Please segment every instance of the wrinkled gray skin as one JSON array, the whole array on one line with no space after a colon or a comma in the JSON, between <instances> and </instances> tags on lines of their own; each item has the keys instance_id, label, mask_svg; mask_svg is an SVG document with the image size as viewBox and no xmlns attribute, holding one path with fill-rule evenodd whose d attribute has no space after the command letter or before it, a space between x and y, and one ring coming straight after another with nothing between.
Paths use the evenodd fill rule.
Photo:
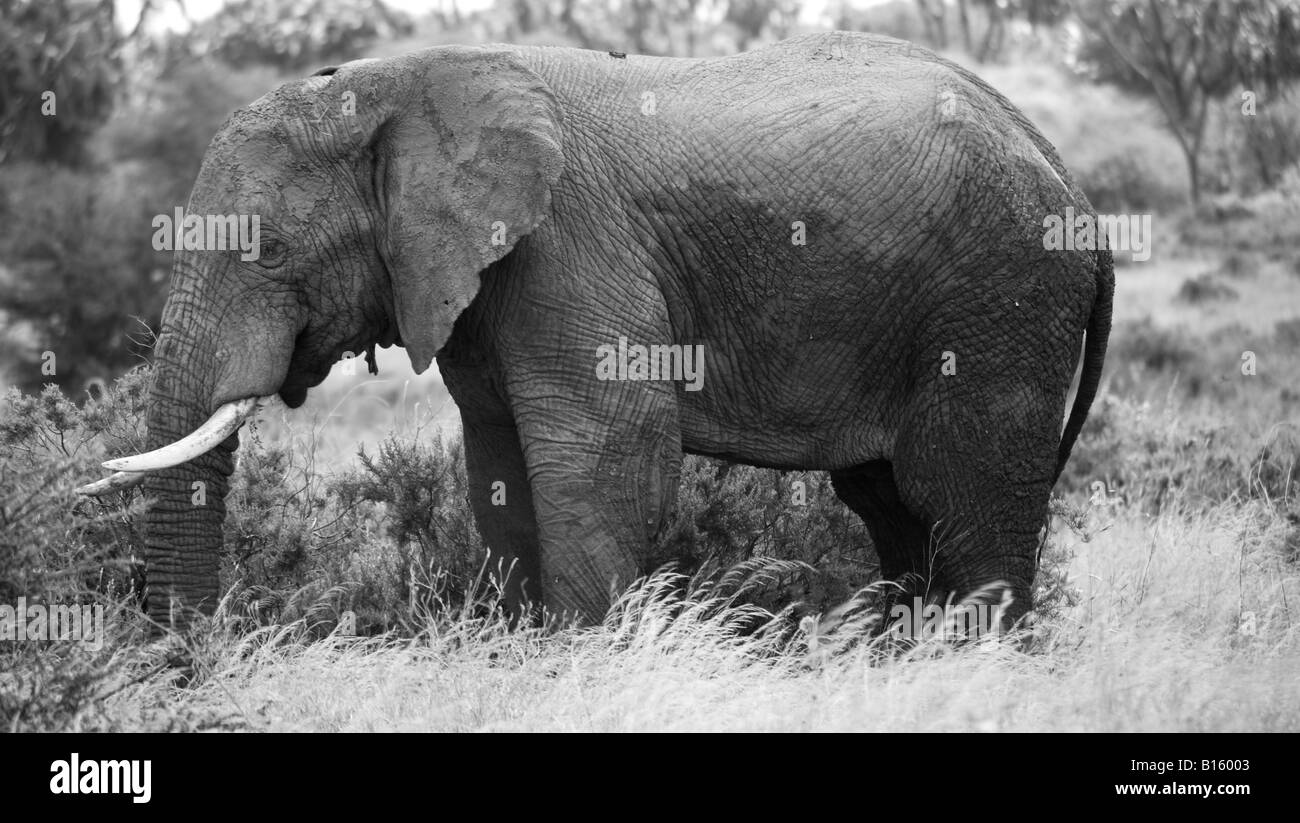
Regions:
<instances>
[{"instance_id":1,"label":"wrinkled gray skin","mask_svg":"<svg viewBox=\"0 0 1300 823\"><path fill-rule=\"evenodd\" d=\"M822 34L723 59L662 59L555 48L440 47L392 59L361 61L282 87L233 115L212 141L193 191L189 212L260 214L263 260L241 263L238 252L178 252L160 340L148 427L151 448L179 439L225 401L276 393L296 407L342 354L400 339L418 373L435 357L463 417L473 510L494 559L516 564L507 588L513 609L536 603L592 621L601 619L613 593L642 573L649 544L674 505L682 452L717 456L760 466L830 470L837 493L870 527L886 576L924 578L933 597L1003 581L1015 599L1012 618L1027 610L1047 498L1094 396L1109 327L1112 275L1109 253L1044 251L1044 215L1092 211L1045 139L1006 100L966 71L897 40L860 34ZM184 623L186 610L213 608L233 436L211 454L148 479L148 609L158 619ZM687 393L681 383L596 380L597 348L624 335L633 343L703 344L704 390ZM1081 388L1063 435L1064 404L1087 330ZM191 505L193 481L207 481L209 506ZM491 506L493 481L506 483L507 506ZM792 243L794 220L806 224L806 246ZM956 354L956 374L943 375L944 351ZM507 226L506 245L491 244L496 222ZM346 92L355 94L355 115L343 114Z\"/></svg>"}]
</instances>

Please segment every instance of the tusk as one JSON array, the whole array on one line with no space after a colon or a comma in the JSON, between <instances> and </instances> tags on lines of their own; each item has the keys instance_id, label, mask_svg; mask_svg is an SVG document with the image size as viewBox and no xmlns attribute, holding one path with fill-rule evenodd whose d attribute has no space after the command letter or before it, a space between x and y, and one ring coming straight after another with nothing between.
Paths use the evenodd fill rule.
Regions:
<instances>
[{"instance_id":1,"label":"tusk","mask_svg":"<svg viewBox=\"0 0 1300 823\"><path fill-rule=\"evenodd\" d=\"M206 453L218 445L239 428L245 420L256 412L260 404L270 397L256 398L250 397L224 404L201 426L192 433L182 439L148 453L105 461L102 465L109 470L128 472L142 472L155 471L183 464Z\"/></svg>"},{"instance_id":2,"label":"tusk","mask_svg":"<svg viewBox=\"0 0 1300 823\"><path fill-rule=\"evenodd\" d=\"M143 481L147 473L143 472L128 472L120 471L104 479L76 488L75 492L80 495L96 497L115 491L122 490L136 486Z\"/></svg>"}]
</instances>

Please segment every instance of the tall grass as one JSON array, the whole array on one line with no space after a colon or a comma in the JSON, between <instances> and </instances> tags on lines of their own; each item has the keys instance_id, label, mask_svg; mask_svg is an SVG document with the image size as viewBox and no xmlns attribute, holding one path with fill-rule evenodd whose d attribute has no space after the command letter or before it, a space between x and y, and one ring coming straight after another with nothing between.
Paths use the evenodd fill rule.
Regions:
<instances>
[{"instance_id":1,"label":"tall grass","mask_svg":"<svg viewBox=\"0 0 1300 823\"><path fill-rule=\"evenodd\" d=\"M627 592L604 625L589 629L513 630L492 610L464 610L435 617L413 637L350 638L336 634L312 643L303 621L238 633L219 620L187 637L189 669L149 669L175 647L121 646L116 689L82 717L83 727L111 726L126 717L140 728L235 728L265 730L928 730L1300 730L1300 633L1294 607L1300 594L1300 573L1280 553L1286 518L1262 501L1227 502L1190 512L1171 508L1155 517L1127 507L1103 522L1089 540L1064 532L1073 557L1067 572L1078 582L1081 599L1035 629L1036 641L1028 654L1009 643L983 641L959 647L933 642L905 653L884 654L872 643L849 644L842 653L812 654L806 637L787 620L762 615L754 605L725 609L728 597L707 587L687 592L665 572Z\"/></svg>"}]
</instances>

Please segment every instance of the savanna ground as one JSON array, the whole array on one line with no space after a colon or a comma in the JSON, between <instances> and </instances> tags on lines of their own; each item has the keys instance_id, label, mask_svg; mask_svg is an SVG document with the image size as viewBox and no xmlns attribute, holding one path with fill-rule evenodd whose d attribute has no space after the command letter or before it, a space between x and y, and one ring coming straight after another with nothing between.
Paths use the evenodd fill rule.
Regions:
<instances>
[{"instance_id":1,"label":"savanna ground","mask_svg":"<svg viewBox=\"0 0 1300 823\"><path fill-rule=\"evenodd\" d=\"M681 562L629 591L601 627L510 631L496 610L467 504L454 407L435 375L412 376L400 351L381 352L379 378L342 363L300 411L272 407L243 439L230 496L223 581L230 591L217 616L179 637L149 640L138 608L141 501L135 492L98 502L77 499L72 488L102 475L98 460L140 448L146 369L137 370L91 398L10 393L0 411L0 601L78 601L105 604L109 622L103 647L60 641L0 644L0 723L10 730L847 730L914 731L1119 730L1300 731L1300 241L1300 171L1293 167L1277 187L1215 200L1195 212L1180 197L1183 169L1149 105L1029 62L978 69L1043 127L1101 210L1152 213L1155 248L1150 262L1118 265L1115 323L1105 385L1054 498L1036 593L1039 607L1022 643L991 639L955 647L937 638L904 649L865 639L860 624L823 632L808 618L874 581L874 557L864 528L835 498L821 473L781 473L688 459L677 518L661 541L663 559ZM806 505L795 503L796 482L805 484Z\"/></svg>"}]
</instances>

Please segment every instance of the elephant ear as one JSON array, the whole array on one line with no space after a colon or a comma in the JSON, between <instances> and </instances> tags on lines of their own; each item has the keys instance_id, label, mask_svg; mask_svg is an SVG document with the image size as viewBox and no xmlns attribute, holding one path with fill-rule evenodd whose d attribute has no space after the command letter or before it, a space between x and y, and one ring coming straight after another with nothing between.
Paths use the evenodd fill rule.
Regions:
<instances>
[{"instance_id":1,"label":"elephant ear","mask_svg":"<svg viewBox=\"0 0 1300 823\"><path fill-rule=\"evenodd\" d=\"M438 48L408 58L416 81L404 91L406 98L380 128L375 141L375 188L381 211L380 250L391 276L398 329L415 371L421 374L450 336L454 322L478 293L481 271L510 252L549 213L551 192L563 169L560 108L547 86L515 53L475 48Z\"/></svg>"}]
</instances>

